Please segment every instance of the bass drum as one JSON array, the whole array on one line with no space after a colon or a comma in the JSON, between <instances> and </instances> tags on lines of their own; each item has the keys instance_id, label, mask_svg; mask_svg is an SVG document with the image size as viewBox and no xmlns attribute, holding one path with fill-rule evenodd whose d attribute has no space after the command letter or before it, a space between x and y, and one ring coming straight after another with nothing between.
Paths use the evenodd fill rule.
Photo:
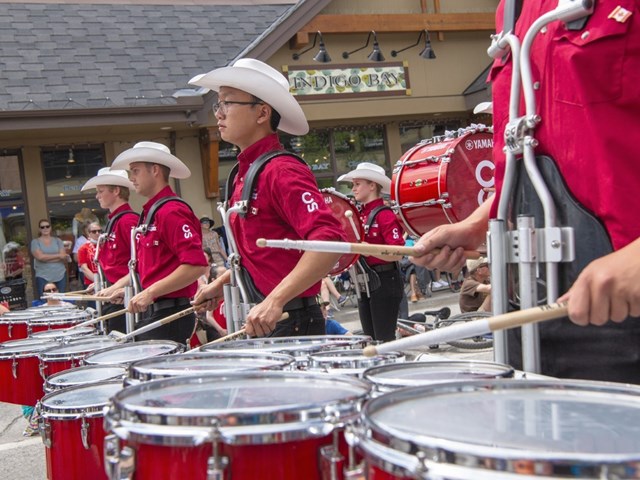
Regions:
<instances>
[{"instance_id":1,"label":"bass drum","mask_svg":"<svg viewBox=\"0 0 640 480\"><path fill-rule=\"evenodd\" d=\"M360 220L359 213L354 202L346 196L332 188L321 189L325 203L330 209L335 217L340 223L346 235L348 243L360 243L364 236L364 230ZM358 260L359 254L346 254L341 256L337 263L328 274L333 276L343 272L353 265Z\"/></svg>"},{"instance_id":2,"label":"bass drum","mask_svg":"<svg viewBox=\"0 0 640 480\"><path fill-rule=\"evenodd\" d=\"M423 141L405 153L395 165L392 177L391 196L396 205L395 209L406 228L412 235L419 236L440 225L459 222L467 217L481 204L487 199L494 187L494 164L492 160L493 138L492 128L482 125L473 126Z\"/></svg>"}]
</instances>

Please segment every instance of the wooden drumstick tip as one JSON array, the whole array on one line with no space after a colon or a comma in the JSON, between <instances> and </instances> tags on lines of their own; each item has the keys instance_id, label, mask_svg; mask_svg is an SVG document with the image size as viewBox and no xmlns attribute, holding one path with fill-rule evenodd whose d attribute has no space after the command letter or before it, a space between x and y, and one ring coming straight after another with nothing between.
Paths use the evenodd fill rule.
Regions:
<instances>
[{"instance_id":1,"label":"wooden drumstick tip","mask_svg":"<svg viewBox=\"0 0 640 480\"><path fill-rule=\"evenodd\" d=\"M260 238L256 240L256 245L263 248L267 246L267 240L264 238Z\"/></svg>"},{"instance_id":2,"label":"wooden drumstick tip","mask_svg":"<svg viewBox=\"0 0 640 480\"><path fill-rule=\"evenodd\" d=\"M349 210L348 209L345 213L345 215L347 218L351 218L353 216L353 212Z\"/></svg>"},{"instance_id":3,"label":"wooden drumstick tip","mask_svg":"<svg viewBox=\"0 0 640 480\"><path fill-rule=\"evenodd\" d=\"M375 346L368 346L364 348L363 353L365 357L373 357L377 355L378 354L377 350Z\"/></svg>"}]
</instances>

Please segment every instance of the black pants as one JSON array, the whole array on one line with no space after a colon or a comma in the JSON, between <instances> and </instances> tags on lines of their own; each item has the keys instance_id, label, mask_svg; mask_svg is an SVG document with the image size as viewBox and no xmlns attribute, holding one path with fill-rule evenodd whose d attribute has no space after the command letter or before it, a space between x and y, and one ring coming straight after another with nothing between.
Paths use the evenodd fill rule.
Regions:
<instances>
[{"instance_id":1,"label":"black pants","mask_svg":"<svg viewBox=\"0 0 640 480\"><path fill-rule=\"evenodd\" d=\"M126 333L126 318L125 313L121 315L106 321L105 327L107 334L115 330L122 333ZM123 309L125 305L121 305L110 303L102 303L101 314L104 315L118 311Z\"/></svg>"},{"instance_id":2,"label":"black pants","mask_svg":"<svg viewBox=\"0 0 640 480\"><path fill-rule=\"evenodd\" d=\"M276 325L275 329L269 335L269 337L304 336L309 335L325 335L325 320L319 305L315 304L299 309L288 311L289 319L279 321Z\"/></svg>"},{"instance_id":3,"label":"black pants","mask_svg":"<svg viewBox=\"0 0 640 480\"><path fill-rule=\"evenodd\" d=\"M172 340L186 345L195 330L196 318L195 312L169 323L135 337L136 341L153 340ZM181 306L168 307L154 312L151 307L142 314L142 319L136 326L137 329L181 311L189 307Z\"/></svg>"},{"instance_id":4,"label":"black pants","mask_svg":"<svg viewBox=\"0 0 640 480\"><path fill-rule=\"evenodd\" d=\"M364 292L358 303L358 307L360 318L364 333L379 341L390 341L395 339L397 321L400 305L404 291L404 287L402 274L399 269L377 272L381 282L381 287L370 293L370 298Z\"/></svg>"}]
</instances>

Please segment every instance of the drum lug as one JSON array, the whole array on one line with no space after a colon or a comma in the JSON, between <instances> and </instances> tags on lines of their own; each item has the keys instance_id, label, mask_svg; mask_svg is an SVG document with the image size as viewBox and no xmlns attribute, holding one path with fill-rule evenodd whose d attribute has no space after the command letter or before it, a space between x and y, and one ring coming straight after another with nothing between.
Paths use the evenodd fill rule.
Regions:
<instances>
[{"instance_id":1,"label":"drum lug","mask_svg":"<svg viewBox=\"0 0 640 480\"><path fill-rule=\"evenodd\" d=\"M31 337L32 333L33 333L32 330L32 325L28 323L27 326L27 336L30 337Z\"/></svg>"},{"instance_id":2,"label":"drum lug","mask_svg":"<svg viewBox=\"0 0 640 480\"><path fill-rule=\"evenodd\" d=\"M84 414L82 415L81 432L81 437L82 443L85 449L89 450L91 445L89 443L88 439L90 427L90 425L86 420L86 418Z\"/></svg>"},{"instance_id":3,"label":"drum lug","mask_svg":"<svg viewBox=\"0 0 640 480\"><path fill-rule=\"evenodd\" d=\"M321 480L344 480L345 476L343 475L345 464L345 458L339 451L334 441L334 444L321 447L320 452L320 458Z\"/></svg>"},{"instance_id":4,"label":"drum lug","mask_svg":"<svg viewBox=\"0 0 640 480\"><path fill-rule=\"evenodd\" d=\"M13 325L10 323L8 326L8 335L11 339L12 337L12 329Z\"/></svg>"},{"instance_id":5,"label":"drum lug","mask_svg":"<svg viewBox=\"0 0 640 480\"><path fill-rule=\"evenodd\" d=\"M104 446L105 472L109 480L128 480L132 479L135 468L135 453L133 449L128 446L120 450L120 442L118 437L114 434L110 434L105 437Z\"/></svg>"},{"instance_id":6,"label":"drum lug","mask_svg":"<svg viewBox=\"0 0 640 480\"><path fill-rule=\"evenodd\" d=\"M51 426L49 422L41 415L38 420L39 434L40 432L41 438L43 443L46 448L51 448L52 444L51 435ZM39 412L40 408L39 407L39 401L35 411Z\"/></svg>"},{"instance_id":7,"label":"drum lug","mask_svg":"<svg viewBox=\"0 0 640 480\"><path fill-rule=\"evenodd\" d=\"M16 379L17 379L17 371L18 363L17 359L15 355L13 355L12 358L12 366L11 364L13 378Z\"/></svg>"},{"instance_id":8,"label":"drum lug","mask_svg":"<svg viewBox=\"0 0 640 480\"><path fill-rule=\"evenodd\" d=\"M210 435L212 446L212 455L208 458L207 465L207 480L225 480L225 472L229 466L229 458L225 456L220 456L220 440L221 436L219 428L219 424L218 420L213 420L212 429Z\"/></svg>"},{"instance_id":9,"label":"drum lug","mask_svg":"<svg viewBox=\"0 0 640 480\"><path fill-rule=\"evenodd\" d=\"M46 366L42 360L40 360L38 369L41 376L44 380L46 380L46 376L45 372Z\"/></svg>"}]
</instances>

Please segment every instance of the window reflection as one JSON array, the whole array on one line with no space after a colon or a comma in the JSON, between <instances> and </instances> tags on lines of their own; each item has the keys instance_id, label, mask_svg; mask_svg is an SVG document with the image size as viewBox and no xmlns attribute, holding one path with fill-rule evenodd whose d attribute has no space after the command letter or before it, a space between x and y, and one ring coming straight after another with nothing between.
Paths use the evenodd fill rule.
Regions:
<instances>
[{"instance_id":1,"label":"window reflection","mask_svg":"<svg viewBox=\"0 0 640 480\"><path fill-rule=\"evenodd\" d=\"M375 128L365 128L356 130L342 131L335 131L334 136L336 165L338 174L346 173L356 168L359 163L364 162L370 162L381 166L388 170L385 148L384 133L382 126Z\"/></svg>"}]
</instances>

